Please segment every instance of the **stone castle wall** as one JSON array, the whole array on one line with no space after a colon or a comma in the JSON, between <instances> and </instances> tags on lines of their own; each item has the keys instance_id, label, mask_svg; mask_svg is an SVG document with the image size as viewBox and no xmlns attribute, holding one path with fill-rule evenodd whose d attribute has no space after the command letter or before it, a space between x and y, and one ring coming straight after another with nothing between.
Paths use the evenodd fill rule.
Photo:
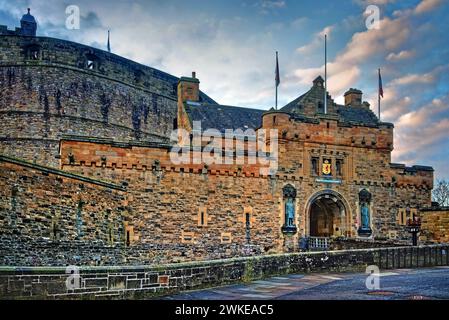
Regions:
<instances>
[{"instance_id":1,"label":"stone castle wall","mask_svg":"<svg viewBox=\"0 0 449 320\"><path fill-rule=\"evenodd\" d=\"M177 111L177 78L165 73L139 64L107 52L72 42L44 37L24 37L12 35L0 35L0 121L5 124L0 129L1 153L36 161L48 165L56 166L57 142L61 136L66 134L119 139L123 140L166 141L173 128ZM212 101L208 97L201 93L201 99ZM32 53L37 50L37 59ZM15 148L16 143L22 147ZM92 62L92 68L87 66Z\"/></svg>"},{"instance_id":2,"label":"stone castle wall","mask_svg":"<svg viewBox=\"0 0 449 320\"><path fill-rule=\"evenodd\" d=\"M211 165L206 168L202 165L173 165L170 161L167 148L149 147L107 143L97 143L85 141L61 141L61 168L65 171L78 173L90 177L100 176L115 183L127 182L129 195L130 213L132 217L134 234L138 236L139 241L164 241L168 242L185 241L186 234L199 248L205 243L215 243L218 247L230 234L232 243L243 244L247 243L245 224L245 213L250 213L251 217L250 244L257 244L263 252L280 252L298 249L299 237L306 235L309 221L307 210L310 198L317 193L326 190L333 190L345 199L349 210L347 220L348 236L356 236L359 212L358 205L358 194L361 189L366 189L373 194L373 219L374 237L390 239L409 239L404 227L397 223L398 209L407 206L420 207L430 202L430 189L412 185L398 185L374 180L360 180L331 186L317 182L313 177L279 173L275 176L263 176L258 173L259 166ZM284 222L282 194L282 188L288 184L294 185L298 193L296 201L298 234L291 236L282 234L281 229ZM207 226L198 225L199 214L203 209L207 215ZM74 156L74 162L70 163L68 159L69 152Z\"/></svg>"},{"instance_id":3,"label":"stone castle wall","mask_svg":"<svg viewBox=\"0 0 449 320\"><path fill-rule=\"evenodd\" d=\"M449 243L449 207L432 207L422 211L420 215L422 222L422 231L420 235L420 239L424 241L429 241L439 243Z\"/></svg>"}]
</instances>

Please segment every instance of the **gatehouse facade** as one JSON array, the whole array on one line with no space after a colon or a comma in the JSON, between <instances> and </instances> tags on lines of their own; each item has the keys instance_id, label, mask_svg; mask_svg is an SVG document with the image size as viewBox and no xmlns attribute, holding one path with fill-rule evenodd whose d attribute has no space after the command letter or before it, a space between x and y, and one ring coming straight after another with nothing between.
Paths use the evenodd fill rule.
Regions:
<instances>
[{"instance_id":1,"label":"gatehouse facade","mask_svg":"<svg viewBox=\"0 0 449 320\"><path fill-rule=\"evenodd\" d=\"M101 50L62 40L35 36L35 29L11 31L2 26L0 30L0 119L3 124L0 128L0 218L3 222L0 227L0 264L22 265L79 263L90 264L133 264L189 261L298 251L303 237L406 241L410 237L405 228L406 222L431 205L431 191L433 187L433 168L425 166L408 166L392 163L394 125L380 121L363 100L361 91L351 88L345 93L345 105L338 104L327 94L328 108L324 113L324 80L317 76L308 91L278 110L256 109L220 105L200 90L200 82L196 75L178 78ZM209 130L224 134L228 130L242 132L242 136L223 137L221 145L243 143L241 153L221 150L219 154L230 161L224 163L194 162L195 155L206 151L211 139L194 144L194 136ZM255 138L248 131L276 133L263 143L271 163L249 159L263 160L262 155L249 147ZM188 161L174 163L171 153L175 144L185 148ZM173 141L180 131L187 132L187 137ZM199 133L195 123L202 124Z\"/></svg>"}]
</instances>

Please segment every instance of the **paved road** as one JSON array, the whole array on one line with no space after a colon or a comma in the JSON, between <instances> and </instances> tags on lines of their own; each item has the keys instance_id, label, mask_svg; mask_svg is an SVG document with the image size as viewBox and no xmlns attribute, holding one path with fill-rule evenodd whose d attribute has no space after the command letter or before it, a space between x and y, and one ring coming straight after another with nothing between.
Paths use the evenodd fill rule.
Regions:
<instances>
[{"instance_id":1,"label":"paved road","mask_svg":"<svg viewBox=\"0 0 449 320\"><path fill-rule=\"evenodd\" d=\"M247 284L240 284L204 290L186 292L168 297L163 299L188 300L319 300L406 300L413 299L417 300L430 299L449 299L449 266L424 269L410 269L390 270L380 273L380 289L371 291L367 289L365 283L367 274L320 274L290 275L252 282Z\"/></svg>"}]
</instances>

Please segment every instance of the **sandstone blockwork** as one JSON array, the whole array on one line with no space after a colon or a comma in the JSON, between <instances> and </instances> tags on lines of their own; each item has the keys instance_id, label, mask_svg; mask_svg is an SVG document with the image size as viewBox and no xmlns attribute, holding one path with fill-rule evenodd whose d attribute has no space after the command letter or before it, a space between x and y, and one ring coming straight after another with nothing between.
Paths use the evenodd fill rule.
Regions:
<instances>
[{"instance_id":1,"label":"sandstone blockwork","mask_svg":"<svg viewBox=\"0 0 449 320\"><path fill-rule=\"evenodd\" d=\"M24 37L0 28L0 265L107 265L167 263L299 251L304 237L313 237L318 245L332 238L408 242L410 237L404 224L409 213L420 215L431 206L431 191L433 187L433 169L425 166L408 166L390 163L393 146L393 124L380 122L365 103L357 103L362 93L353 89L357 96L348 95L347 105L339 106L330 98L328 112L323 114L324 83L319 76L310 91L278 111L265 111L219 105L199 90L199 81L195 76L178 78L107 52L71 42L43 37ZM196 133L193 122L198 120L222 133L227 127L275 132L278 140L277 171L269 173L260 153L255 164L249 161L251 136L244 139L243 164L238 161L237 152L225 153L230 163L207 165L203 162L175 163L170 156L174 141L170 140L173 129L184 129L189 134L179 142L188 149L187 157L192 159L211 141L203 140L196 150L192 144ZM447 218L430 212L425 214L423 241L447 241ZM234 139L222 139L226 143L234 144Z\"/></svg>"},{"instance_id":2,"label":"sandstone blockwork","mask_svg":"<svg viewBox=\"0 0 449 320\"><path fill-rule=\"evenodd\" d=\"M431 207L421 211L422 227L423 231L421 234L421 239L425 241L428 240L432 240L441 243L449 243L449 207Z\"/></svg>"}]
</instances>

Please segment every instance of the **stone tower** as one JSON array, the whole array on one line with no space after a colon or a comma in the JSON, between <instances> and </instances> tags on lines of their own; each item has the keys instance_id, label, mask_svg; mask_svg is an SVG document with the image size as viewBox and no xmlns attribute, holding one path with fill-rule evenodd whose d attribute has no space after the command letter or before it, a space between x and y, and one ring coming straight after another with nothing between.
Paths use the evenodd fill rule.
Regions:
<instances>
[{"instance_id":1,"label":"stone tower","mask_svg":"<svg viewBox=\"0 0 449 320\"><path fill-rule=\"evenodd\" d=\"M28 11L26 15L25 13L20 21L21 25L21 35L26 36L36 36L37 26L36 20L35 19L30 13L30 8L28 8Z\"/></svg>"}]
</instances>

